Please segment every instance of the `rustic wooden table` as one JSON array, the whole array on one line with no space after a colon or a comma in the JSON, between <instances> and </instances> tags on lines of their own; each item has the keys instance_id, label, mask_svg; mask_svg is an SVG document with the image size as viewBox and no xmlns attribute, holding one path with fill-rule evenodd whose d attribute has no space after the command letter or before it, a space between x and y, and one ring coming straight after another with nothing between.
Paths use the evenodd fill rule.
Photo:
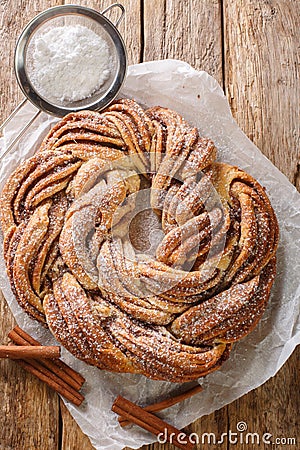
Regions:
<instances>
[{"instance_id":1,"label":"rustic wooden table","mask_svg":"<svg viewBox=\"0 0 300 450\"><path fill-rule=\"evenodd\" d=\"M126 17L120 28L126 42L130 64L155 59L173 58L185 60L197 69L204 69L214 76L224 89L238 124L270 160L299 188L300 184L299 133L299 61L297 57L300 23L300 2L295 0L127 0L122 2L126 8ZM58 397L43 384L25 373L14 362L2 360L0 364L1 419L0 436L0 450L7 450L88 450L92 448L87 437L82 433ZM249 430L261 433L268 432L280 438L296 437L300 407L298 362L300 353L298 348L277 375L261 387L211 415L203 418L188 426L186 431L198 433L209 432L219 436L230 429L235 431L237 422L242 420L247 422ZM0 82L1 122L7 117L22 97L16 83L13 71L13 55L16 39L27 22L41 11L51 6L64 3L63 0L2 0L0 4L1 18L0 41ZM0 342L5 344L7 333L15 323L3 297L0 302ZM108 0L77 0L73 2L100 10L114 2ZM247 444L230 444L226 439L219 449L247 449ZM273 449L299 449L299 435L297 445L284 445L284 440ZM154 444L142 449L166 449L174 446ZM203 445L204 450L212 447Z\"/></svg>"}]
</instances>

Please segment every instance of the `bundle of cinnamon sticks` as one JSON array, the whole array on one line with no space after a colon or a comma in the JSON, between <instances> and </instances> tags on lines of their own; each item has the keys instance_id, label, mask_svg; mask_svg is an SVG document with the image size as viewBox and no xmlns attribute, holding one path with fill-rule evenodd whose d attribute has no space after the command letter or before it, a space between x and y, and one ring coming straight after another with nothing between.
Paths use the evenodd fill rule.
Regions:
<instances>
[{"instance_id":1,"label":"bundle of cinnamon sticks","mask_svg":"<svg viewBox=\"0 0 300 450\"><path fill-rule=\"evenodd\" d=\"M81 375L59 359L60 355L60 346L43 346L19 327L17 326L7 334L8 336L15 345L4 346L0 346L0 358L8 358L13 359L25 370L38 378L65 398L77 406L81 405L85 397L79 391L86 380Z\"/></svg>"},{"instance_id":2,"label":"bundle of cinnamon sticks","mask_svg":"<svg viewBox=\"0 0 300 450\"><path fill-rule=\"evenodd\" d=\"M112 410L119 415L119 424L123 427L131 423L133 423L150 432L158 437L162 437L168 442L173 444L180 449L191 450L194 446L188 435L174 427L152 413L161 411L187 399L202 391L202 388L199 384L180 394L154 404L142 408L119 395L112 405Z\"/></svg>"}]
</instances>

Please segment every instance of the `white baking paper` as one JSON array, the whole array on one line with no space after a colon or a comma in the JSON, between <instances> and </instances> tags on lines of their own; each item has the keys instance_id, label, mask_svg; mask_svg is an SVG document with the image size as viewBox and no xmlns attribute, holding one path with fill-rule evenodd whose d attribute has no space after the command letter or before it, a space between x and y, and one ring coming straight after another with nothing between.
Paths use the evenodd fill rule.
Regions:
<instances>
[{"instance_id":1,"label":"white baking paper","mask_svg":"<svg viewBox=\"0 0 300 450\"><path fill-rule=\"evenodd\" d=\"M150 106L159 105L177 110L187 121L199 128L201 135L212 138L217 146L219 159L239 166L258 179L266 188L278 218L280 227L280 242L278 252L278 273L267 310L254 332L235 345L228 360L220 370L198 381L204 386L204 391L190 399L165 411L161 416L178 428L182 428L196 419L211 413L261 385L276 373L289 357L300 340L299 301L300 287L299 283L300 265L300 195L287 179L255 146L239 128L232 117L228 103L217 81L205 72L198 72L184 62L171 60L144 63L130 67L121 95L135 99L144 105ZM85 403L78 408L66 402L71 413L83 431L90 439L95 449L120 450L125 446L137 448L156 439L136 426L121 429L111 407L115 397L120 394L142 406L166 397L171 393L187 387L166 382L152 381L138 375L114 374L89 367L64 350L63 356L67 363L82 373L86 380L83 392L86 398ZM15 151L6 156L0 171L0 189L5 179L21 160L33 154L49 127L57 120L43 113L30 128ZM0 267L0 286L19 325L44 343L52 342L52 338L39 324L29 318L18 306L12 294L5 272L4 260L1 256ZM30 117L35 108L27 104L18 114L6 129L5 137L1 139L1 153L5 152L5 145Z\"/></svg>"}]
</instances>

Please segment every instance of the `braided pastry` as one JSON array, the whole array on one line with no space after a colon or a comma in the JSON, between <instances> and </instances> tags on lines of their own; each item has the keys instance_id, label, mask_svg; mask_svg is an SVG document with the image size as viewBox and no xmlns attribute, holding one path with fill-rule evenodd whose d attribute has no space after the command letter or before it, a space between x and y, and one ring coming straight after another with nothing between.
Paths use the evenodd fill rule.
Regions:
<instances>
[{"instance_id":1,"label":"braided pastry","mask_svg":"<svg viewBox=\"0 0 300 450\"><path fill-rule=\"evenodd\" d=\"M13 291L19 303L29 315L49 327L56 339L78 358L101 369L119 372L141 373L153 379L185 382L203 376L219 368L228 357L233 344L253 330L265 310L275 274L278 227L276 217L265 191L255 179L237 167L215 162L216 150L212 141L201 137L178 113L158 106L144 111L134 100L122 99L113 104L103 113L84 111L69 114L52 128L36 154L22 163L9 178L1 194L1 221L4 238L4 252L8 274ZM147 248L139 249L139 236L144 227L143 220L134 228L135 217L145 211L150 215L154 229L144 230L150 239L156 229L156 241Z\"/></svg>"}]
</instances>

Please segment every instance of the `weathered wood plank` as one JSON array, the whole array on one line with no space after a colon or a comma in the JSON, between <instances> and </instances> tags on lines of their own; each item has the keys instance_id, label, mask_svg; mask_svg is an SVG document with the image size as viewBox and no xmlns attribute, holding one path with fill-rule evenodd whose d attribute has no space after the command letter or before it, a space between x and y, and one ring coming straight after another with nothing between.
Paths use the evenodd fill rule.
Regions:
<instances>
[{"instance_id":1,"label":"weathered wood plank","mask_svg":"<svg viewBox=\"0 0 300 450\"><path fill-rule=\"evenodd\" d=\"M240 126L269 159L293 182L299 174L299 160L300 156L299 103L300 90L299 81L299 50L300 2L292 0L266 0L259 2L252 0L243 0L239 2L226 1L224 2L225 48L225 70L226 90L233 113Z\"/></svg>"},{"instance_id":2,"label":"weathered wood plank","mask_svg":"<svg viewBox=\"0 0 300 450\"><path fill-rule=\"evenodd\" d=\"M222 32L221 9L219 0L204 0L200 1L196 0L144 0L144 43L143 60L147 61L155 59L162 59L171 58L184 60L190 64L195 68L205 70L215 77L222 86Z\"/></svg>"}]
</instances>

